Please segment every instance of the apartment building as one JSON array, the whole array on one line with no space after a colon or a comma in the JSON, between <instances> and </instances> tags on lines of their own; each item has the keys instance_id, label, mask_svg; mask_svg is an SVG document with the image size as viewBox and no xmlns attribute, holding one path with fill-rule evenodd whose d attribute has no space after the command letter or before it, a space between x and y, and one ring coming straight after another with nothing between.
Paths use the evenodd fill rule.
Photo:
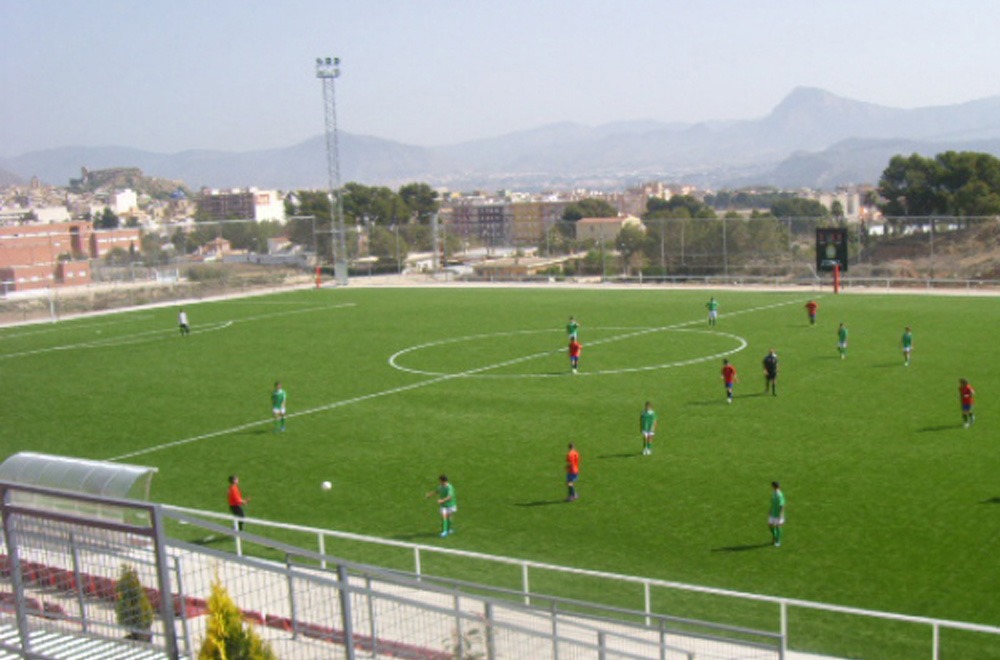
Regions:
<instances>
[{"instance_id":1,"label":"apartment building","mask_svg":"<svg viewBox=\"0 0 1000 660\"><path fill-rule=\"evenodd\" d=\"M625 226L635 226L642 227L643 225L640 219L634 216L624 216L601 218L582 218L575 223L576 239L579 240L612 243Z\"/></svg>"},{"instance_id":2,"label":"apartment building","mask_svg":"<svg viewBox=\"0 0 1000 660\"><path fill-rule=\"evenodd\" d=\"M134 228L119 228L117 229L91 231L89 235L89 256L96 259L106 256L112 249L119 248L130 252L138 252L141 248L139 230Z\"/></svg>"},{"instance_id":3,"label":"apartment building","mask_svg":"<svg viewBox=\"0 0 1000 660\"><path fill-rule=\"evenodd\" d=\"M283 198L277 190L261 190L251 188L246 190L238 189L225 190L203 189L198 199L198 210L207 220L253 219L258 222L273 221L284 223L286 219Z\"/></svg>"},{"instance_id":4,"label":"apartment building","mask_svg":"<svg viewBox=\"0 0 1000 660\"><path fill-rule=\"evenodd\" d=\"M67 259L74 255L86 255L90 224L85 222L68 223L16 225L0 227L0 290L4 293L57 286L67 282L78 283L89 283L89 264L85 262L68 267L60 265L60 257Z\"/></svg>"},{"instance_id":5,"label":"apartment building","mask_svg":"<svg viewBox=\"0 0 1000 660\"><path fill-rule=\"evenodd\" d=\"M560 221L569 201L545 201L529 200L519 201L499 200L477 197L455 200L442 208L439 216L449 228L465 238L475 240L489 246L510 245L537 245L543 242L548 230Z\"/></svg>"},{"instance_id":6,"label":"apartment building","mask_svg":"<svg viewBox=\"0 0 1000 660\"><path fill-rule=\"evenodd\" d=\"M85 284L90 283L90 270L88 258L100 258L116 247L131 251L140 249L140 232L136 228L94 231L90 222L77 222L24 224L0 227L0 294L36 289Z\"/></svg>"}]
</instances>

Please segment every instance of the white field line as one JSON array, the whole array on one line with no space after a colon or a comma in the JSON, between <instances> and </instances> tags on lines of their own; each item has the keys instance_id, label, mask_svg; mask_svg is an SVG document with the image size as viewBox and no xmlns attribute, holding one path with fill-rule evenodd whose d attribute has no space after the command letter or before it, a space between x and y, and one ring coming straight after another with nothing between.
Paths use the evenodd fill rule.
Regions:
<instances>
[{"instance_id":1,"label":"white field line","mask_svg":"<svg viewBox=\"0 0 1000 660\"><path fill-rule=\"evenodd\" d=\"M301 302L297 301L255 301L244 298L235 298L231 299L228 299L212 301L214 303L232 305L252 305L256 306L263 305L290 306L301 305Z\"/></svg>"},{"instance_id":2,"label":"white field line","mask_svg":"<svg viewBox=\"0 0 1000 660\"><path fill-rule=\"evenodd\" d=\"M163 335L170 333L177 333L178 329L161 329L117 337L112 337L73 344L61 345L42 349L38 349L16 353L0 354L0 359L7 359L27 356L44 353L85 348L97 348L118 347L137 344L157 340ZM233 325L232 320L209 325L199 328L198 332L210 332L223 329Z\"/></svg>"},{"instance_id":3,"label":"white field line","mask_svg":"<svg viewBox=\"0 0 1000 660\"><path fill-rule=\"evenodd\" d=\"M52 322L45 326L32 331L25 331L12 334L8 334L0 332L0 341L10 339L41 334L56 332L65 332L68 328L64 325L71 322L72 326L71 329L75 330L81 328L102 327L119 324L152 319L154 315L146 314L115 321L108 321L101 323L76 324L71 321L64 322L60 324Z\"/></svg>"},{"instance_id":4,"label":"white field line","mask_svg":"<svg viewBox=\"0 0 1000 660\"><path fill-rule=\"evenodd\" d=\"M442 375L423 381L330 403L286 415L289 419L319 413L354 404L421 388L458 378L468 377L483 372L550 355L554 351L545 351L453 374ZM271 417L212 432L161 444L127 453L107 459L111 461L125 460L152 453L239 432L274 422ZM719 319L800 303L801 300L777 303L719 315ZM704 319L667 326L673 329L704 322ZM644 329L628 335L633 336L666 329L666 328ZM615 341L621 337L604 339L600 343Z\"/></svg>"},{"instance_id":5,"label":"white field line","mask_svg":"<svg viewBox=\"0 0 1000 660\"><path fill-rule=\"evenodd\" d=\"M53 352L86 348L99 348L118 347L154 341L166 335L179 333L177 328L153 330L125 335L56 346L14 353L0 354L0 360ZM191 335L221 330L229 327L236 323L266 319L321 310L355 306L355 303L344 303L335 305L305 308L297 310L271 313L198 326L191 330Z\"/></svg>"},{"instance_id":6,"label":"white field line","mask_svg":"<svg viewBox=\"0 0 1000 660\"><path fill-rule=\"evenodd\" d=\"M237 319L233 319L233 322L243 322L261 320L293 315L333 309L354 307L358 304L349 302L350 303L341 303L333 305L315 306L295 310L279 312L275 312Z\"/></svg>"},{"instance_id":7,"label":"white field line","mask_svg":"<svg viewBox=\"0 0 1000 660\"><path fill-rule=\"evenodd\" d=\"M591 330L613 331L629 330L626 334L588 342L587 347L622 340L655 332L667 332L671 331L706 334L728 338L736 341L736 347L719 353L668 363L616 369L590 370L578 373L584 376L609 375L657 370L689 365L720 358L742 351L749 344L745 339L736 335L705 329L688 329L683 326L700 322L692 321L669 326L640 328L595 327ZM402 350L390 356L389 365L398 370L419 375L434 376L446 375L445 373L412 368L399 364L398 358L409 353L432 347L516 335L551 333L556 332L551 329L490 333L430 342ZM483 378L541 378L562 377L566 373L496 374L476 375ZM518 358L517 363L566 352L566 348L561 347ZM490 369L497 368L497 365L490 365ZM462 374L468 376L468 371Z\"/></svg>"},{"instance_id":8,"label":"white field line","mask_svg":"<svg viewBox=\"0 0 1000 660\"><path fill-rule=\"evenodd\" d=\"M655 332L691 332L726 337L736 342L736 348L694 358L661 364L652 364L640 367L625 367L618 369L589 370L578 372L582 376L606 376L680 367L725 357L741 351L747 347L747 340L737 335L705 329L689 329L685 326L693 325L701 321L687 321L677 324L652 328L632 328L596 327L592 330L630 330L627 334L587 342L587 346L593 346L644 335ZM398 363L397 359L405 354L432 347L498 337L547 333L553 332L551 328L544 330L516 330L512 332L499 332L440 340L405 348L389 357L389 365L395 369L423 376L442 376L447 375L439 371L427 371L404 366ZM534 374L498 374L476 375L482 378L560 378L565 373L536 373ZM518 358L514 364L533 359L566 352L566 348L558 348ZM470 376L469 371L456 375ZM490 365L489 369L495 369L500 365Z\"/></svg>"}]
</instances>

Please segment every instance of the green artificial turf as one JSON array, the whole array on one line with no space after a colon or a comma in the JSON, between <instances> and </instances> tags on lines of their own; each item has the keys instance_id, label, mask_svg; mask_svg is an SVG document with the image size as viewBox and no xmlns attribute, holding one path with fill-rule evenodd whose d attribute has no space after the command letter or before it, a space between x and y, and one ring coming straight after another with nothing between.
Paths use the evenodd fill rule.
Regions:
<instances>
[{"instance_id":1,"label":"green artificial turf","mask_svg":"<svg viewBox=\"0 0 1000 660\"><path fill-rule=\"evenodd\" d=\"M0 330L0 395L5 404L2 455L28 450L157 466L152 495L159 502L225 512L226 476L238 472L253 517L617 573L877 610L999 625L1000 607L995 551L1000 528L1000 435L996 430L1000 379L993 365L1000 304L991 298L718 291L530 289L369 289L349 287L189 305L193 334L181 338L172 307ZM867 655L871 639L897 658L929 648L929 629L850 620L856 635L840 635L845 619L797 609L791 641L832 653ZM774 606L726 606L713 599L657 590L652 596L655 611L774 628ZM618 605L642 608L642 589L584 582L563 586L557 576L540 576L531 587L578 598L609 596ZM424 570L517 587L518 569L427 557ZM440 540L437 507L423 496L445 472L457 489L456 535ZM788 500L784 547L772 548L766 524L771 480L780 480ZM329 542L328 550L354 559L406 567L405 552ZM564 457L569 441L581 452L580 500L565 504ZM653 456L642 456L637 416L648 399L660 416ZM272 433L268 395L278 379L288 392L288 431ZM966 377L978 391L977 425L961 427L957 378ZM581 322L581 374L570 375L564 326L572 314ZM765 395L760 361L772 346L781 357L778 396ZM739 373L735 402L727 406L720 374L721 357L728 352ZM999 640L951 633L942 640L979 653ZM915 336L913 365L904 368L898 342L906 324ZM704 304L712 294L721 302L718 326L708 328ZM837 356L837 323L851 330L847 360ZM803 304L812 295L820 300L819 323L810 327Z\"/></svg>"}]
</instances>

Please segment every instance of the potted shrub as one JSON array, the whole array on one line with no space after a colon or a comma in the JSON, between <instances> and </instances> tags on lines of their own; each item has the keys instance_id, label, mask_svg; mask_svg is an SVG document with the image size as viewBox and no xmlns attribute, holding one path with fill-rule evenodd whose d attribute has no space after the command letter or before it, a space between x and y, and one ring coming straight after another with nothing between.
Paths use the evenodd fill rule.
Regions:
<instances>
[{"instance_id":1,"label":"potted shrub","mask_svg":"<svg viewBox=\"0 0 1000 660\"><path fill-rule=\"evenodd\" d=\"M208 618L205 637L198 655L198 660L276 660L277 657L270 645L260 637L249 623L245 622L242 613L217 575L212 583L211 594L208 600Z\"/></svg>"},{"instance_id":2,"label":"potted shrub","mask_svg":"<svg viewBox=\"0 0 1000 660\"><path fill-rule=\"evenodd\" d=\"M134 568L127 564L123 564L118 582L116 586L116 599L115 608L117 623L128 630L127 638L135 640L149 642L152 638L151 630L154 617L154 610Z\"/></svg>"}]
</instances>

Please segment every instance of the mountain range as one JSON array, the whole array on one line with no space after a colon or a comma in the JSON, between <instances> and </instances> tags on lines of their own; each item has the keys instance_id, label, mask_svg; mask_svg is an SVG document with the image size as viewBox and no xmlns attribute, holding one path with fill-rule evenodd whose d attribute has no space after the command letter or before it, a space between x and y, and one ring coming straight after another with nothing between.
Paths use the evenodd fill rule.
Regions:
<instances>
[{"instance_id":1,"label":"mountain range","mask_svg":"<svg viewBox=\"0 0 1000 660\"><path fill-rule=\"evenodd\" d=\"M795 88L765 117L752 120L687 123L628 121L591 127L567 122L448 146L423 147L342 131L338 134L342 180L395 187L414 180L455 190L502 189L536 190L573 187L620 188L651 179L713 188L768 185L784 188L830 189L845 184L875 184L893 154L919 153L928 157L947 150L986 152L1000 156L1000 96L960 104L909 109L892 108L844 98L818 88ZM196 150L165 154L120 147L62 147L0 159L0 184L23 182L35 176L48 183L61 186L80 174L80 168L139 167L148 176L184 181L191 188L259 187L285 190L326 187L328 181L324 135L284 148L239 152Z\"/></svg>"}]
</instances>

